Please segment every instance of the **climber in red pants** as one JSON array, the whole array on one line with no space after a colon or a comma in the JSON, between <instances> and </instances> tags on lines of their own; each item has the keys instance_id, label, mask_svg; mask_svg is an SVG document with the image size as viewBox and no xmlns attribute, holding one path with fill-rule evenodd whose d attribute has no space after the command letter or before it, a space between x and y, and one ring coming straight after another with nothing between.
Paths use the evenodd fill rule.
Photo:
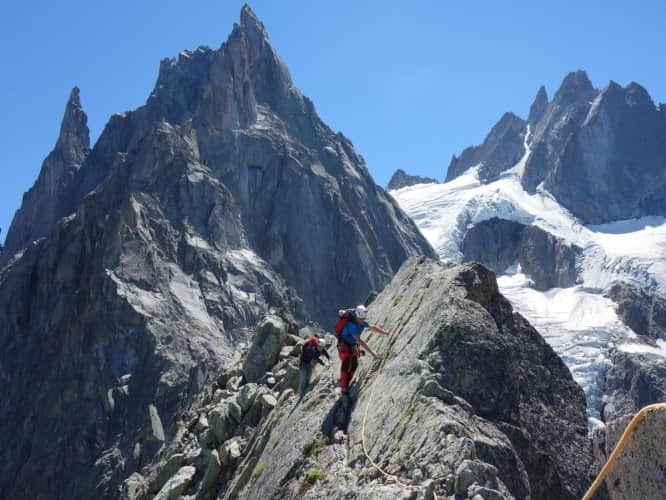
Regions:
<instances>
[{"instance_id":1,"label":"climber in red pants","mask_svg":"<svg viewBox=\"0 0 666 500\"><path fill-rule=\"evenodd\" d=\"M338 351L341 362L340 383L341 389L343 394L347 394L352 380L358 365L358 361L361 352L360 347L364 348L374 357L378 359L380 354L372 350L365 341L360 338L361 332L366 328L381 334L388 335L388 332L376 326L369 324L365 319L368 310L363 306L359 304L355 309L347 311L342 311L340 315L341 319L336 327L336 335L340 329L338 337Z\"/></svg>"}]
</instances>

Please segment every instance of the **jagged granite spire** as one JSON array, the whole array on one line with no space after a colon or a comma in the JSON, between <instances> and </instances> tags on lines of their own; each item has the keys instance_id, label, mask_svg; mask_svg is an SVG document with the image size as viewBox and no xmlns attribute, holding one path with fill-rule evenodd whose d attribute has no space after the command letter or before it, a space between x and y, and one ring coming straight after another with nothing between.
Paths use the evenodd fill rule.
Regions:
<instances>
[{"instance_id":1,"label":"jagged granite spire","mask_svg":"<svg viewBox=\"0 0 666 500\"><path fill-rule=\"evenodd\" d=\"M561 203L584 221L590 223L600 223L649 215L666 215L666 121L644 88L633 82L625 87L611 81L592 101L583 120L572 129L556 158L556 162L545 179L544 185Z\"/></svg>"},{"instance_id":2,"label":"jagged granite spire","mask_svg":"<svg viewBox=\"0 0 666 500\"><path fill-rule=\"evenodd\" d=\"M528 123L533 127L535 126L544 114L547 108L549 103L547 93L545 87L541 86L538 91L534 101L531 106L528 119Z\"/></svg>"},{"instance_id":3,"label":"jagged granite spire","mask_svg":"<svg viewBox=\"0 0 666 500\"><path fill-rule=\"evenodd\" d=\"M556 93L553 100L561 105L565 105L570 104L576 101L587 100L592 99L598 92L594 87L586 72L582 70L570 73L566 75L560 87Z\"/></svg>"},{"instance_id":4,"label":"jagged granite spire","mask_svg":"<svg viewBox=\"0 0 666 500\"><path fill-rule=\"evenodd\" d=\"M529 192L534 192L550 172L574 130L581 126L598 92L593 86L584 70L568 73L547 108L533 128L530 141L532 153L527 160L522 178L522 185Z\"/></svg>"},{"instance_id":5,"label":"jagged granite spire","mask_svg":"<svg viewBox=\"0 0 666 500\"><path fill-rule=\"evenodd\" d=\"M67 214L69 197L73 179L88 155L90 150L89 130L87 126L87 116L83 110L80 101L80 92L78 87L73 87L65 108L59 135L54 148L43 162L38 179L30 190L24 194L20 209L16 213L8 232L2 259L6 259L32 241L45 236L55 221Z\"/></svg>"},{"instance_id":6,"label":"jagged granite spire","mask_svg":"<svg viewBox=\"0 0 666 500\"><path fill-rule=\"evenodd\" d=\"M78 87L74 87L71 92L67 103L55 149L61 152L63 159L70 164L75 165L81 165L89 152L90 148L89 130L87 124L87 116L83 110L80 101L80 91Z\"/></svg>"},{"instance_id":7,"label":"jagged granite spire","mask_svg":"<svg viewBox=\"0 0 666 500\"><path fill-rule=\"evenodd\" d=\"M656 106L646 89L634 82L624 87L612 81L601 91L596 90L584 70L568 73L550 103L544 87L540 88L532 105L527 123L530 127L529 149L521 179L522 186L532 194L541 186L557 197L558 201L584 222L600 223L648 215L666 215L666 109L664 105ZM474 166L478 166L480 179L487 182L496 179L499 172L513 165L525 152L522 140L524 136L523 121L507 113L493 128L482 145L465 149L460 156L453 155L446 177L447 182Z\"/></svg>"},{"instance_id":8,"label":"jagged granite spire","mask_svg":"<svg viewBox=\"0 0 666 500\"><path fill-rule=\"evenodd\" d=\"M509 112L504 114L491 130L481 145L466 148L458 158L454 155L447 170L446 178L447 182L457 177L472 167L479 166L479 176L482 181L489 182L495 179L503 171L515 165L520 159L524 153L524 140L526 129L525 121L513 113Z\"/></svg>"},{"instance_id":9,"label":"jagged granite spire","mask_svg":"<svg viewBox=\"0 0 666 500\"><path fill-rule=\"evenodd\" d=\"M262 22L258 18L254 12L246 2L241 9L240 16L240 26L249 30L254 30L259 33L266 35L266 31Z\"/></svg>"}]
</instances>

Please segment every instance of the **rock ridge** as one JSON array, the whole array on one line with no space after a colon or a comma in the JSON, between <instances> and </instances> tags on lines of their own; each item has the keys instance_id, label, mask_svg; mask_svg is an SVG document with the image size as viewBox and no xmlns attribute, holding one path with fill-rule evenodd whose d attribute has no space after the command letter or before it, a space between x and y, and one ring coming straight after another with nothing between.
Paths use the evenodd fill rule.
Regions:
<instances>
[{"instance_id":1,"label":"rock ridge","mask_svg":"<svg viewBox=\"0 0 666 500\"><path fill-rule=\"evenodd\" d=\"M244 375L252 346L245 361L223 373L214 385L204 390L205 399L191 410L165 456L125 481L123 499L147 498L148 492L184 483L182 493L203 498L387 498L431 498L434 491L440 498L580 498L589 482L588 475L592 459L586 426L584 393L572 380L568 369L543 340L497 291L494 274L476 263L457 266L424 258L413 258L404 263L387 288L370 304L369 320L390 330L389 338L374 336L368 341L384 355L381 363L362 358L353 405L347 408L334 392L336 371L316 370L311 389L301 401L294 394L297 366L287 325L271 319L283 333L272 335L271 352L280 352L277 364L259 355L265 376L250 383ZM269 411L247 428L248 394L273 394ZM364 438L369 455L387 472L414 486L409 489L386 479L371 466L362 448ZM221 412L230 434L221 435L216 423ZM216 456L226 457L221 472ZM265 346L268 338L259 336L255 341ZM301 329L301 340L313 330ZM196 470L183 469L192 464Z\"/></svg>"}]
</instances>

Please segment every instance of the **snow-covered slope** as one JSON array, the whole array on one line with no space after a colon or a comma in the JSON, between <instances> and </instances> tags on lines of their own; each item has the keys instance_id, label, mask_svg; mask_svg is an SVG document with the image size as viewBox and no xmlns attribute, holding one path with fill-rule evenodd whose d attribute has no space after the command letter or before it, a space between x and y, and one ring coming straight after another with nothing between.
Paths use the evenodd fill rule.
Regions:
<instances>
[{"instance_id":1,"label":"snow-covered slope","mask_svg":"<svg viewBox=\"0 0 666 500\"><path fill-rule=\"evenodd\" d=\"M477 223L496 217L536 226L583 249L578 266L579 281L574 287L537 291L531 287L530 277L522 273L517 263L497 278L503 293L515 306L542 334L563 358L587 394L591 423L600 417L600 378L608 363L608 351L614 346L620 349L649 351L666 357L666 343L658 340L655 346L641 345L634 341L635 335L616 316L614 303L604 296L613 281L624 280L654 289L659 293L666 293L666 219L662 217L648 217L594 226L584 226L546 191L540 188L532 196L522 188L520 181L526 159L530 153L526 138L526 153L522 159L496 181L484 185L479 179L477 167L471 168L464 174L445 184L419 184L391 192L402 208L410 215L441 257L459 262L463 259L460 245L467 229Z\"/></svg>"}]
</instances>

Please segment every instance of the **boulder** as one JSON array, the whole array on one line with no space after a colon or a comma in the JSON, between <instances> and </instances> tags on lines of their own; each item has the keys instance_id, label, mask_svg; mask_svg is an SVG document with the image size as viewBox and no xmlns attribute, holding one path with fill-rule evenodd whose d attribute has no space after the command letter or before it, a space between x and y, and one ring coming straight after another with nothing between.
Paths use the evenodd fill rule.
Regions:
<instances>
[{"instance_id":1,"label":"boulder","mask_svg":"<svg viewBox=\"0 0 666 500\"><path fill-rule=\"evenodd\" d=\"M213 408L208 414L208 420L211 427L210 427L218 442L223 442L231 436L238 422L230 413L230 405L226 402L222 402Z\"/></svg>"},{"instance_id":2,"label":"boulder","mask_svg":"<svg viewBox=\"0 0 666 500\"><path fill-rule=\"evenodd\" d=\"M175 453L169 457L160 470L159 473L151 483L149 488L149 492L154 493L160 491L166 482L178 472L185 462L185 455L181 453Z\"/></svg>"},{"instance_id":3,"label":"boulder","mask_svg":"<svg viewBox=\"0 0 666 500\"><path fill-rule=\"evenodd\" d=\"M120 493L120 500L140 500L146 493L147 486L145 478L139 472L134 472L123 482Z\"/></svg>"},{"instance_id":4,"label":"boulder","mask_svg":"<svg viewBox=\"0 0 666 500\"><path fill-rule=\"evenodd\" d=\"M239 392L237 397L237 401L243 413L247 412L251 406L252 406L257 395L257 384L253 383L249 383L242 386Z\"/></svg>"},{"instance_id":5,"label":"boulder","mask_svg":"<svg viewBox=\"0 0 666 500\"><path fill-rule=\"evenodd\" d=\"M217 450L211 450L208 464L203 477L199 495L208 492L213 486L217 480L222 468L222 464Z\"/></svg>"},{"instance_id":6,"label":"boulder","mask_svg":"<svg viewBox=\"0 0 666 500\"><path fill-rule=\"evenodd\" d=\"M462 495L464 496L468 494L468 489L474 484L479 485L485 488L498 489L497 476L497 469L492 465L475 460L464 460L460 465L456 471L456 475L454 487L456 495ZM480 494L477 490L476 494Z\"/></svg>"},{"instance_id":7,"label":"boulder","mask_svg":"<svg viewBox=\"0 0 666 500\"><path fill-rule=\"evenodd\" d=\"M258 325L251 345L243 365L243 371L245 378L248 382L255 382L262 378L267 371L269 371L278 360L280 352L286 340L288 327L284 320L277 316L271 315L267 315Z\"/></svg>"},{"instance_id":8,"label":"boulder","mask_svg":"<svg viewBox=\"0 0 666 500\"><path fill-rule=\"evenodd\" d=\"M193 466L187 465L180 468L174 476L169 479L155 496L153 500L175 500L181 496L187 489L196 473L196 468Z\"/></svg>"}]
</instances>

